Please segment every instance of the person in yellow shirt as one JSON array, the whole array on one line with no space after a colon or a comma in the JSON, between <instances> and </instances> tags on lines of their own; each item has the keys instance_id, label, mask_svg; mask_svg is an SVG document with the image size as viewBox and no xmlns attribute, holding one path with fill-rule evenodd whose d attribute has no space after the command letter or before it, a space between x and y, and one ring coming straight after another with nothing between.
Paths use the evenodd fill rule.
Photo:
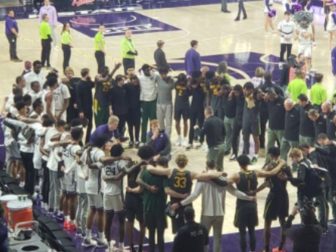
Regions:
<instances>
[{"instance_id":1,"label":"person in yellow shirt","mask_svg":"<svg viewBox=\"0 0 336 252\"><path fill-rule=\"evenodd\" d=\"M71 56L72 38L70 31L70 25L69 23L65 23L64 22L63 27L61 34L61 41L63 53L63 72L69 65L69 64Z\"/></svg>"},{"instance_id":2,"label":"person in yellow shirt","mask_svg":"<svg viewBox=\"0 0 336 252\"><path fill-rule=\"evenodd\" d=\"M47 68L51 67L50 64L50 60L51 44L52 40L51 35L51 28L49 22L48 24L49 18L47 14L44 14L42 17L42 21L40 24L40 30L39 30L42 48L41 57L42 66L45 67L46 62L47 64Z\"/></svg>"},{"instance_id":3,"label":"person in yellow shirt","mask_svg":"<svg viewBox=\"0 0 336 252\"><path fill-rule=\"evenodd\" d=\"M327 99L327 92L326 88L322 85L323 76L324 75L320 73L316 73L315 76L315 83L312 87L310 93L310 98L312 105L318 108L320 108L321 104L325 102Z\"/></svg>"},{"instance_id":4,"label":"person in yellow shirt","mask_svg":"<svg viewBox=\"0 0 336 252\"><path fill-rule=\"evenodd\" d=\"M303 78L301 69L297 69L295 73L295 79L292 80L288 85L287 92L289 96L294 102L298 102L298 98L300 94L307 94L307 86L305 81Z\"/></svg>"},{"instance_id":5,"label":"person in yellow shirt","mask_svg":"<svg viewBox=\"0 0 336 252\"><path fill-rule=\"evenodd\" d=\"M133 68L134 70L135 66L135 58L138 54L137 50L135 48L134 44L132 40L132 31L128 29L128 30L125 31L125 37L122 39L121 44L121 50L125 75L127 74L127 70Z\"/></svg>"},{"instance_id":6,"label":"person in yellow shirt","mask_svg":"<svg viewBox=\"0 0 336 252\"><path fill-rule=\"evenodd\" d=\"M96 34L94 39L95 51L95 57L97 62L98 68L98 72L100 75L103 71L105 66L105 36L104 38L105 27L102 23L99 27L97 34Z\"/></svg>"}]
</instances>

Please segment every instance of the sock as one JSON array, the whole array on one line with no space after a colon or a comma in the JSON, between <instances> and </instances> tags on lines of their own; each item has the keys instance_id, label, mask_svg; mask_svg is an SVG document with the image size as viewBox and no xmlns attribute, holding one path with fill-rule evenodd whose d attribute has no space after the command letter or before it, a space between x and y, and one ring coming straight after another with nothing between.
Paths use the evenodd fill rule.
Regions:
<instances>
[{"instance_id":1,"label":"sock","mask_svg":"<svg viewBox=\"0 0 336 252\"><path fill-rule=\"evenodd\" d=\"M119 242L119 246L117 247L122 248L124 247L124 242Z\"/></svg>"},{"instance_id":2,"label":"sock","mask_svg":"<svg viewBox=\"0 0 336 252\"><path fill-rule=\"evenodd\" d=\"M86 237L89 239L91 239L91 231L92 233L91 229L86 229Z\"/></svg>"},{"instance_id":3,"label":"sock","mask_svg":"<svg viewBox=\"0 0 336 252\"><path fill-rule=\"evenodd\" d=\"M99 240L103 240L104 234L103 232L98 232L98 236Z\"/></svg>"},{"instance_id":4,"label":"sock","mask_svg":"<svg viewBox=\"0 0 336 252\"><path fill-rule=\"evenodd\" d=\"M68 215L66 215L65 218L66 221L70 222L70 216Z\"/></svg>"}]
</instances>

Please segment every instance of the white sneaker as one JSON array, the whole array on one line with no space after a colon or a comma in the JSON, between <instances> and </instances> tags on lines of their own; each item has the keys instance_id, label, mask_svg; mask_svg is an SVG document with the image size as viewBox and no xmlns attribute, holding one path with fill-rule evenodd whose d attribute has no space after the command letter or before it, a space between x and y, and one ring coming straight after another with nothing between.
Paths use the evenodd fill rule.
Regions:
<instances>
[{"instance_id":1,"label":"white sneaker","mask_svg":"<svg viewBox=\"0 0 336 252\"><path fill-rule=\"evenodd\" d=\"M182 142L182 140L181 136L179 136L176 142L176 146L181 146Z\"/></svg>"},{"instance_id":2,"label":"white sneaker","mask_svg":"<svg viewBox=\"0 0 336 252\"><path fill-rule=\"evenodd\" d=\"M186 147L190 147L190 144L189 144L187 139L183 139L182 144L182 146L188 148Z\"/></svg>"},{"instance_id":3,"label":"white sneaker","mask_svg":"<svg viewBox=\"0 0 336 252\"><path fill-rule=\"evenodd\" d=\"M201 148L203 150L201 151L208 152L208 146L204 143Z\"/></svg>"}]
</instances>

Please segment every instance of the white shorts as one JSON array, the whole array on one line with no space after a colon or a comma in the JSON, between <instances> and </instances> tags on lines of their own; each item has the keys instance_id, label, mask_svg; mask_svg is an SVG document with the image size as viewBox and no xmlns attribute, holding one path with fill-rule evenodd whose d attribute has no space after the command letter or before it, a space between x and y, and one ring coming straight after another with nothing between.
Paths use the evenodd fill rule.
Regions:
<instances>
[{"instance_id":1,"label":"white shorts","mask_svg":"<svg viewBox=\"0 0 336 252\"><path fill-rule=\"evenodd\" d=\"M96 194L98 195L91 194L87 194L88 198L88 203L89 207L97 209L103 209L103 198L102 194Z\"/></svg>"},{"instance_id":2,"label":"white shorts","mask_svg":"<svg viewBox=\"0 0 336 252\"><path fill-rule=\"evenodd\" d=\"M103 201L104 209L105 211L109 211L113 210L115 212L121 212L123 209L124 211L124 204L122 198L120 194L118 195L108 195L104 194Z\"/></svg>"},{"instance_id":3,"label":"white shorts","mask_svg":"<svg viewBox=\"0 0 336 252\"><path fill-rule=\"evenodd\" d=\"M305 56L303 57L311 58L312 56L312 45L299 45L299 49L298 52L299 54L303 54Z\"/></svg>"},{"instance_id":4,"label":"white shorts","mask_svg":"<svg viewBox=\"0 0 336 252\"><path fill-rule=\"evenodd\" d=\"M74 172L69 172L69 174L65 174L63 178L63 183L64 185L63 190L67 192L74 193L76 193L76 185L75 176Z\"/></svg>"}]
</instances>

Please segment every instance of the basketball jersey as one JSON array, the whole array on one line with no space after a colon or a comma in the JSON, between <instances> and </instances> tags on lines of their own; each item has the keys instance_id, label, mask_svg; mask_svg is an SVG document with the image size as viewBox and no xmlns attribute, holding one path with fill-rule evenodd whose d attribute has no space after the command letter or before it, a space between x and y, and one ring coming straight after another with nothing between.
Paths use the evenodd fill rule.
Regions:
<instances>
[{"instance_id":1,"label":"basketball jersey","mask_svg":"<svg viewBox=\"0 0 336 252\"><path fill-rule=\"evenodd\" d=\"M102 183L103 193L107 195L113 196L114 195L121 195L122 193L123 181L122 177L120 180L114 180L104 181L103 179ZM102 171L102 175L105 176L115 176L119 174L123 171L123 168L127 165L127 161L123 160L117 160L103 167Z\"/></svg>"},{"instance_id":2,"label":"basketball jersey","mask_svg":"<svg viewBox=\"0 0 336 252\"><path fill-rule=\"evenodd\" d=\"M191 191L192 184L192 180L191 176L190 171L183 170L177 169L173 169L172 176L171 174L170 181L170 188L174 191L178 193L183 194L190 193ZM172 196L171 200L174 202L180 201L182 199L174 198Z\"/></svg>"},{"instance_id":3,"label":"basketball jersey","mask_svg":"<svg viewBox=\"0 0 336 252\"><path fill-rule=\"evenodd\" d=\"M239 183L237 183L237 189L249 195L250 195L252 191L255 192L257 188L258 183L257 178L256 172L254 171L242 171L238 173L240 178L239 181ZM242 199L237 199L237 202L249 202L251 201L240 200Z\"/></svg>"}]
</instances>

